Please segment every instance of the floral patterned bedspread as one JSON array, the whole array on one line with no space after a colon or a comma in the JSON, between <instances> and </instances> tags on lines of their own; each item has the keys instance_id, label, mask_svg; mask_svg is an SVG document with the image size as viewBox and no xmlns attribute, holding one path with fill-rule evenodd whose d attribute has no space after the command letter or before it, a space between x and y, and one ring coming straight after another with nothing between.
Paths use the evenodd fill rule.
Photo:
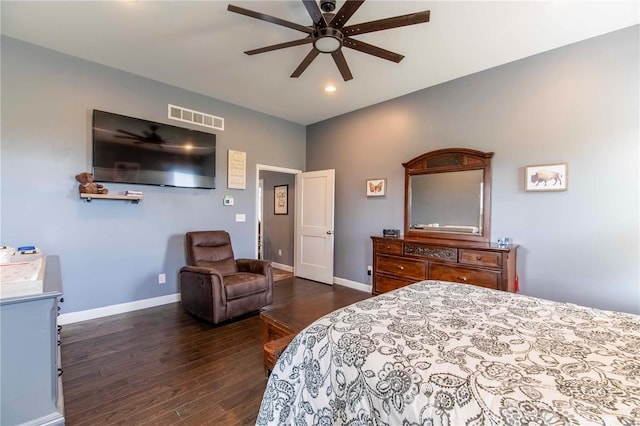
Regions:
<instances>
[{"instance_id":1,"label":"floral patterned bedspread","mask_svg":"<svg viewBox=\"0 0 640 426\"><path fill-rule=\"evenodd\" d=\"M640 425L640 317L555 302L467 285L432 281L425 281L362 301L324 316L299 334L280 357L268 381L256 424L318 425L504 425Z\"/></svg>"}]
</instances>

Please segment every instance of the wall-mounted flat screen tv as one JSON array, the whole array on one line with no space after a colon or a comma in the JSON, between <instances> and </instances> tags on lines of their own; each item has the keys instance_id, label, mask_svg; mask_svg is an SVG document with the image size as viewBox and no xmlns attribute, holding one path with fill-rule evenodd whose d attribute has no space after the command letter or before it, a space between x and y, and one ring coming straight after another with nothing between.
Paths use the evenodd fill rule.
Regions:
<instances>
[{"instance_id":1,"label":"wall-mounted flat screen tv","mask_svg":"<svg viewBox=\"0 0 640 426\"><path fill-rule=\"evenodd\" d=\"M149 121L97 110L94 109L92 134L93 146L93 172L95 180L99 182L107 182L211 189L215 187L216 135L209 133Z\"/></svg>"}]
</instances>

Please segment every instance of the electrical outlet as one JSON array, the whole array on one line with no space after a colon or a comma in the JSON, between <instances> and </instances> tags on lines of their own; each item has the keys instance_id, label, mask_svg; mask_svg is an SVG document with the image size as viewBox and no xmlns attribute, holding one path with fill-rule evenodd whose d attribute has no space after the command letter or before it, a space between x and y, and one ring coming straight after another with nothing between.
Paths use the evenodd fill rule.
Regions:
<instances>
[{"instance_id":1,"label":"electrical outlet","mask_svg":"<svg viewBox=\"0 0 640 426\"><path fill-rule=\"evenodd\" d=\"M162 273L158 275L158 284L162 284L166 283L166 274Z\"/></svg>"},{"instance_id":2,"label":"electrical outlet","mask_svg":"<svg viewBox=\"0 0 640 426\"><path fill-rule=\"evenodd\" d=\"M282 251L280 248L278 251L278 256L282 256Z\"/></svg>"},{"instance_id":3,"label":"electrical outlet","mask_svg":"<svg viewBox=\"0 0 640 426\"><path fill-rule=\"evenodd\" d=\"M368 266L367 267L367 275L372 275L372 266L370 265Z\"/></svg>"}]
</instances>

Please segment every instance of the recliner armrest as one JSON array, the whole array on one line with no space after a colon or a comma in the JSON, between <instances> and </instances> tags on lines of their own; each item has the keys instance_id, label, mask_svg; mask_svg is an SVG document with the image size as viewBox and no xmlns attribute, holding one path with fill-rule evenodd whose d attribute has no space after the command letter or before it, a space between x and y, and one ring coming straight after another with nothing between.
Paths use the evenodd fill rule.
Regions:
<instances>
[{"instance_id":1,"label":"recliner armrest","mask_svg":"<svg viewBox=\"0 0 640 426\"><path fill-rule=\"evenodd\" d=\"M179 277L181 297L181 301L186 310L199 317L213 323L218 323L227 319L227 313L226 309L227 301L226 294L223 284L223 277L219 270L214 268L198 266L185 266L180 269Z\"/></svg>"},{"instance_id":2,"label":"recliner armrest","mask_svg":"<svg viewBox=\"0 0 640 426\"><path fill-rule=\"evenodd\" d=\"M183 266L180 270L180 272L190 272L198 274L213 275L217 275L220 281L222 282L222 275L218 270L214 268L194 266Z\"/></svg>"},{"instance_id":3,"label":"recliner armrest","mask_svg":"<svg viewBox=\"0 0 640 426\"><path fill-rule=\"evenodd\" d=\"M264 275L271 276L270 270L271 266L271 260L243 259L236 259L236 263L239 271L242 272L247 272Z\"/></svg>"}]
</instances>

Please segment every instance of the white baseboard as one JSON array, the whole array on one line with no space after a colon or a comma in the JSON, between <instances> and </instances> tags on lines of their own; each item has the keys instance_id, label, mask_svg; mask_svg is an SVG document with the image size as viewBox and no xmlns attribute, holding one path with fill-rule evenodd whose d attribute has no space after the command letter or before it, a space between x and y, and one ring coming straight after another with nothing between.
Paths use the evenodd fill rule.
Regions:
<instances>
[{"instance_id":1,"label":"white baseboard","mask_svg":"<svg viewBox=\"0 0 640 426\"><path fill-rule=\"evenodd\" d=\"M58 325L64 325L114 315L162 305L181 301L179 292L170 295L113 305L82 311L61 314L57 319ZM372 289L370 285L348 280L342 278L334 277L333 282L335 284L370 293ZM272 264L282 270L294 271L292 267L288 265Z\"/></svg>"},{"instance_id":2,"label":"white baseboard","mask_svg":"<svg viewBox=\"0 0 640 426\"><path fill-rule=\"evenodd\" d=\"M117 314L129 312L156 306L177 302L181 300L179 293L147 299L146 299L98 308L82 311L61 314L57 319L59 325L69 324Z\"/></svg>"},{"instance_id":3,"label":"white baseboard","mask_svg":"<svg viewBox=\"0 0 640 426\"><path fill-rule=\"evenodd\" d=\"M293 266L277 263L272 261L272 267L284 270L289 272L293 272Z\"/></svg>"},{"instance_id":4,"label":"white baseboard","mask_svg":"<svg viewBox=\"0 0 640 426\"><path fill-rule=\"evenodd\" d=\"M371 285L353 281L337 277L333 277L333 284L336 284L366 292L371 293L372 289ZM272 267L280 269L290 272L294 272L293 266L278 263L272 261Z\"/></svg>"},{"instance_id":5,"label":"white baseboard","mask_svg":"<svg viewBox=\"0 0 640 426\"><path fill-rule=\"evenodd\" d=\"M370 293L372 292L372 287L369 285L349 280L337 277L334 277L334 281L333 279L334 284L336 284L351 288L362 291Z\"/></svg>"}]
</instances>

